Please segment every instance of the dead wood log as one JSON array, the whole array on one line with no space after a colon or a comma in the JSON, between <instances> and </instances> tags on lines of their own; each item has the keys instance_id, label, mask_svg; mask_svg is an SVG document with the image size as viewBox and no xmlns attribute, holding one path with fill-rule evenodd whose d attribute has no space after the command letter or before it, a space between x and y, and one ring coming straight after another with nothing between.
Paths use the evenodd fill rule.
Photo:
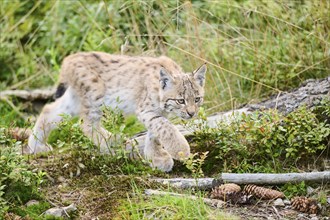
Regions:
<instances>
[{"instance_id":1,"label":"dead wood log","mask_svg":"<svg viewBox=\"0 0 330 220\"><path fill-rule=\"evenodd\" d=\"M257 104L251 104L246 106L248 111L252 111L266 109L276 109L280 112L286 115L287 114L293 111L302 105L306 105L307 107L311 107L318 103L318 101L325 97L330 97L330 75L326 78L322 79L309 79L302 83L299 87L287 92L283 92L274 95L268 98L268 99Z\"/></svg>"},{"instance_id":2,"label":"dead wood log","mask_svg":"<svg viewBox=\"0 0 330 220\"><path fill-rule=\"evenodd\" d=\"M25 90L11 90L1 91L0 94L0 99L3 99L9 97L16 97L25 100L29 101L40 100L45 100L45 101L53 99L55 92L55 88L50 88L46 89L42 89L30 90L31 91Z\"/></svg>"},{"instance_id":3,"label":"dead wood log","mask_svg":"<svg viewBox=\"0 0 330 220\"><path fill-rule=\"evenodd\" d=\"M216 199L202 198L192 195L181 194L170 192L161 191L157 190L150 189L146 189L145 192L146 195L150 196L154 195L161 196L172 196L176 197L187 198L193 200L197 200L202 199L203 202L208 205L214 207L218 208L223 207L226 203L226 202L219 200Z\"/></svg>"},{"instance_id":4,"label":"dead wood log","mask_svg":"<svg viewBox=\"0 0 330 220\"><path fill-rule=\"evenodd\" d=\"M310 182L330 182L330 171L324 171L322 172L316 172L294 173L284 173L274 174L256 173L250 174L246 173L242 174L226 173L221 174L218 180L228 182L240 184L267 184L272 185L288 183L298 183L303 181Z\"/></svg>"},{"instance_id":5,"label":"dead wood log","mask_svg":"<svg viewBox=\"0 0 330 220\"><path fill-rule=\"evenodd\" d=\"M330 171L324 171L322 172L298 173L284 173L276 174L256 173L250 174L246 173L244 174L226 173L222 173L219 178L199 178L195 179L187 178L159 179L161 178L153 179L149 179L152 181L171 186L179 188L192 188L209 189L222 184L225 182L232 183L241 184L245 184L274 185L288 183L298 183L303 181L310 182L330 182Z\"/></svg>"},{"instance_id":6,"label":"dead wood log","mask_svg":"<svg viewBox=\"0 0 330 220\"><path fill-rule=\"evenodd\" d=\"M214 184L213 184L215 180L214 178L199 178L195 179L191 178L170 178L172 179L156 178L157 179L152 178L154 179L149 179L149 181L156 182L160 183L164 185L169 185L178 188L184 188L182 189L189 188L194 188L205 189L212 188Z\"/></svg>"}]
</instances>

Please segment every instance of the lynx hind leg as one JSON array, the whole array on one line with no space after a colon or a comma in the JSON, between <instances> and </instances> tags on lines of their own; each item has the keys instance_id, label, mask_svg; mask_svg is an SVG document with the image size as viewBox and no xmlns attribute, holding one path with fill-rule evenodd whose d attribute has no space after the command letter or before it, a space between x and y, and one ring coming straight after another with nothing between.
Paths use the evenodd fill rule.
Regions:
<instances>
[{"instance_id":1,"label":"lynx hind leg","mask_svg":"<svg viewBox=\"0 0 330 220\"><path fill-rule=\"evenodd\" d=\"M73 116L77 115L79 111L80 105L78 98L72 89L69 87L62 97L61 97L54 102L46 105L43 109L33 129L33 131L29 138L28 143L28 149L29 153L34 154L38 153L52 150L52 148L46 144L47 139L51 131L57 127L58 122L60 122L62 118L61 114L67 114Z\"/></svg>"},{"instance_id":2,"label":"lynx hind leg","mask_svg":"<svg viewBox=\"0 0 330 220\"><path fill-rule=\"evenodd\" d=\"M87 116L83 116L83 120L82 129L85 135L91 139L95 145L100 147L100 152L106 154L111 154L115 153L111 150L111 138L112 134L100 125L100 121L94 121L86 119L88 118Z\"/></svg>"},{"instance_id":3,"label":"lynx hind leg","mask_svg":"<svg viewBox=\"0 0 330 220\"><path fill-rule=\"evenodd\" d=\"M173 167L174 163L174 162L170 154L165 150L162 147L158 140L154 137L150 131L148 131L146 138L144 150L144 155L147 160L150 160L150 165L153 167L157 168L162 171L167 172L171 171Z\"/></svg>"},{"instance_id":4,"label":"lynx hind leg","mask_svg":"<svg viewBox=\"0 0 330 220\"><path fill-rule=\"evenodd\" d=\"M102 111L101 108L104 103L105 90L105 86L102 80L97 76L90 73L87 75L89 76L88 81L91 82L87 85L84 81L88 79L84 79L80 82L77 82L76 86L79 87L80 95L82 98L81 102L82 110L80 114L83 120L82 129L85 135L91 139L95 145L100 147L101 153L112 153L110 149L110 144L111 133L106 130L101 124Z\"/></svg>"}]
</instances>

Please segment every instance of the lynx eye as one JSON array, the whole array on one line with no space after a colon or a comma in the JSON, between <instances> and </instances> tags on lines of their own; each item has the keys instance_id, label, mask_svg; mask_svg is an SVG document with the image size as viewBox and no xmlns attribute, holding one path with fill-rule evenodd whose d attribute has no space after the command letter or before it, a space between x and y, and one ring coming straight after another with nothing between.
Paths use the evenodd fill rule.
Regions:
<instances>
[{"instance_id":1,"label":"lynx eye","mask_svg":"<svg viewBox=\"0 0 330 220\"><path fill-rule=\"evenodd\" d=\"M201 98L200 97L196 97L195 99L195 103L198 103L199 102Z\"/></svg>"},{"instance_id":2,"label":"lynx eye","mask_svg":"<svg viewBox=\"0 0 330 220\"><path fill-rule=\"evenodd\" d=\"M185 104L185 100L183 99L178 99L175 101L179 104Z\"/></svg>"}]
</instances>

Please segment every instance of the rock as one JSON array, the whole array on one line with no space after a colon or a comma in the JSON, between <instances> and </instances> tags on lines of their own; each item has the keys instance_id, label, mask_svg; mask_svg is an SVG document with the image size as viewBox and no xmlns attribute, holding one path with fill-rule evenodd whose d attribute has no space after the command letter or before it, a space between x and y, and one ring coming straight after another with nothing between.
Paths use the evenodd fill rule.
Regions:
<instances>
[{"instance_id":1,"label":"rock","mask_svg":"<svg viewBox=\"0 0 330 220\"><path fill-rule=\"evenodd\" d=\"M283 201L285 205L291 205L291 201L287 199L284 199Z\"/></svg>"},{"instance_id":2,"label":"rock","mask_svg":"<svg viewBox=\"0 0 330 220\"><path fill-rule=\"evenodd\" d=\"M310 216L310 220L319 220L319 218L315 215L317 214L311 214Z\"/></svg>"},{"instance_id":3,"label":"rock","mask_svg":"<svg viewBox=\"0 0 330 220\"><path fill-rule=\"evenodd\" d=\"M309 186L307 186L307 195L309 195L314 194L312 193L316 190L315 189Z\"/></svg>"},{"instance_id":4,"label":"rock","mask_svg":"<svg viewBox=\"0 0 330 220\"><path fill-rule=\"evenodd\" d=\"M67 213L69 213L73 211L77 210L76 206L73 204L70 205L65 207L57 207L51 208L45 211L44 214L45 215L49 215L57 217L63 217L67 216Z\"/></svg>"},{"instance_id":5,"label":"rock","mask_svg":"<svg viewBox=\"0 0 330 220\"><path fill-rule=\"evenodd\" d=\"M273 203L274 205L275 206L280 206L284 207L285 205L285 204L281 198L276 199Z\"/></svg>"},{"instance_id":6,"label":"rock","mask_svg":"<svg viewBox=\"0 0 330 220\"><path fill-rule=\"evenodd\" d=\"M28 207L32 205L36 205L40 203L39 201L35 200L31 200L29 201L25 204L27 207Z\"/></svg>"},{"instance_id":7,"label":"rock","mask_svg":"<svg viewBox=\"0 0 330 220\"><path fill-rule=\"evenodd\" d=\"M304 219L305 219L305 214L301 213L297 215L298 219L301 219L299 218Z\"/></svg>"},{"instance_id":8,"label":"rock","mask_svg":"<svg viewBox=\"0 0 330 220\"><path fill-rule=\"evenodd\" d=\"M51 208L45 211L44 214L45 215L49 215L57 217L61 217L65 216L65 213L63 208L59 207L60 208L55 207L53 208Z\"/></svg>"},{"instance_id":9,"label":"rock","mask_svg":"<svg viewBox=\"0 0 330 220\"><path fill-rule=\"evenodd\" d=\"M327 203L330 204L330 197L327 197Z\"/></svg>"}]
</instances>

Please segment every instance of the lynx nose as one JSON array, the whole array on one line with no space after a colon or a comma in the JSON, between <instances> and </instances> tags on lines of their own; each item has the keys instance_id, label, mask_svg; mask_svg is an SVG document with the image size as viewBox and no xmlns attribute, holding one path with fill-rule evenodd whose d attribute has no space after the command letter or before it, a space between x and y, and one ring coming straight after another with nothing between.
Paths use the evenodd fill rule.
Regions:
<instances>
[{"instance_id":1,"label":"lynx nose","mask_svg":"<svg viewBox=\"0 0 330 220\"><path fill-rule=\"evenodd\" d=\"M195 113L194 111L191 112L187 111L187 114L191 117L192 117L196 114Z\"/></svg>"}]
</instances>

